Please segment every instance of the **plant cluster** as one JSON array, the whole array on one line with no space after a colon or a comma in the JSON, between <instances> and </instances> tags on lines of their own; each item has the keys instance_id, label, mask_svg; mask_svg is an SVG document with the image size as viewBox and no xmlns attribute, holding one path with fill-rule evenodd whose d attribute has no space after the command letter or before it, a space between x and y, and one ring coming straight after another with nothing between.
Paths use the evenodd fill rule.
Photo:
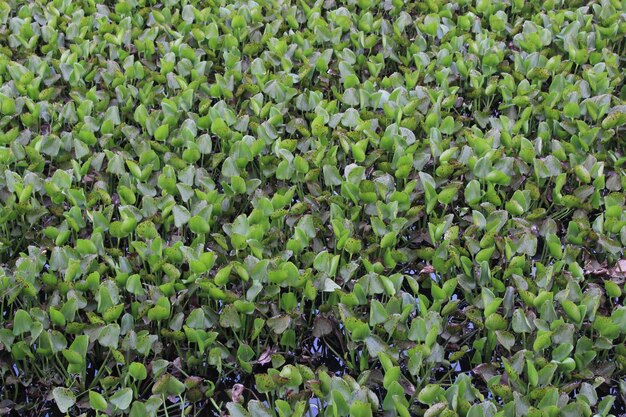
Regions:
<instances>
[{"instance_id":1,"label":"plant cluster","mask_svg":"<svg viewBox=\"0 0 626 417\"><path fill-rule=\"evenodd\" d=\"M0 12L0 414L126 416L229 415L233 417L343 416L506 417L605 417L618 414L626 396L626 308L624 304L626 225L626 0L380 0L122 0L4 0Z\"/></svg>"}]
</instances>

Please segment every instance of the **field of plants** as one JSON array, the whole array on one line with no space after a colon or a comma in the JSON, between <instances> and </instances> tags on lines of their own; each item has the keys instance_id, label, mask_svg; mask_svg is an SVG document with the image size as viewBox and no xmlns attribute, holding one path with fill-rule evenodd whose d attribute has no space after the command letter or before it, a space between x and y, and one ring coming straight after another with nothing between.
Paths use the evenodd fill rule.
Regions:
<instances>
[{"instance_id":1,"label":"field of plants","mask_svg":"<svg viewBox=\"0 0 626 417\"><path fill-rule=\"evenodd\" d=\"M234 0L0 0L0 416L261 417L622 417L626 415L626 210L626 0Z\"/></svg>"}]
</instances>

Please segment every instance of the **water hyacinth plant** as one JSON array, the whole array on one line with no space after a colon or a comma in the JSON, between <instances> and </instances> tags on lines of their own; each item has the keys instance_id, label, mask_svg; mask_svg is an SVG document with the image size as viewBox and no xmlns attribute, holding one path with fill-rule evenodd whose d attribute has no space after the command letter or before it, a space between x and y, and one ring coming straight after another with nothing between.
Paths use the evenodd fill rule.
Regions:
<instances>
[{"instance_id":1,"label":"water hyacinth plant","mask_svg":"<svg viewBox=\"0 0 626 417\"><path fill-rule=\"evenodd\" d=\"M0 8L0 415L38 416L412 417L616 417L626 413L626 254L626 0L429 0L421 2L358 0L277 1L219 0L4 0Z\"/></svg>"}]
</instances>

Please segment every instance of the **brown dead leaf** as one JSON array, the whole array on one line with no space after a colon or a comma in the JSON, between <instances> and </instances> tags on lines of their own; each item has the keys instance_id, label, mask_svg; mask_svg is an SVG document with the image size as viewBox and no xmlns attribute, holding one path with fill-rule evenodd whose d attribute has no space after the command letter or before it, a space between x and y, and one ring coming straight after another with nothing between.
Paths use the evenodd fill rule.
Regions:
<instances>
[{"instance_id":1,"label":"brown dead leaf","mask_svg":"<svg viewBox=\"0 0 626 417\"><path fill-rule=\"evenodd\" d=\"M420 275L423 274L431 274L435 272L435 270L433 266L431 265L427 265L420 271Z\"/></svg>"},{"instance_id":2,"label":"brown dead leaf","mask_svg":"<svg viewBox=\"0 0 626 417\"><path fill-rule=\"evenodd\" d=\"M263 365L267 363L271 362L271 355L274 353L272 349L268 348L261 354L261 355L257 361L257 363Z\"/></svg>"},{"instance_id":3,"label":"brown dead leaf","mask_svg":"<svg viewBox=\"0 0 626 417\"><path fill-rule=\"evenodd\" d=\"M232 389L231 392L231 400L234 402L238 403L243 402L243 392L245 388L242 384L235 384Z\"/></svg>"},{"instance_id":4,"label":"brown dead leaf","mask_svg":"<svg viewBox=\"0 0 626 417\"><path fill-rule=\"evenodd\" d=\"M608 277L612 280L619 285L623 284L626 280L626 259L621 259L610 269L606 263L606 262L601 263L595 260L590 260L585 264L584 268L584 272L586 275L590 275Z\"/></svg>"},{"instance_id":5,"label":"brown dead leaf","mask_svg":"<svg viewBox=\"0 0 626 417\"><path fill-rule=\"evenodd\" d=\"M626 259L620 259L616 264L609 272L610 276L614 278L622 278L622 279L626 278Z\"/></svg>"},{"instance_id":6,"label":"brown dead leaf","mask_svg":"<svg viewBox=\"0 0 626 417\"><path fill-rule=\"evenodd\" d=\"M599 263L597 260L593 259L586 262L583 269L586 275L606 275L608 272L606 263Z\"/></svg>"},{"instance_id":7,"label":"brown dead leaf","mask_svg":"<svg viewBox=\"0 0 626 417\"><path fill-rule=\"evenodd\" d=\"M0 401L0 415L9 415L12 411L15 406L14 402L10 400L2 400L4 401Z\"/></svg>"},{"instance_id":8,"label":"brown dead leaf","mask_svg":"<svg viewBox=\"0 0 626 417\"><path fill-rule=\"evenodd\" d=\"M398 382L404 390L405 394L409 396L413 396L415 392L415 387L409 380L404 377L401 377Z\"/></svg>"},{"instance_id":9,"label":"brown dead leaf","mask_svg":"<svg viewBox=\"0 0 626 417\"><path fill-rule=\"evenodd\" d=\"M331 333L333 329L332 322L328 318L321 316L317 316L314 321L312 332L313 336L318 338Z\"/></svg>"},{"instance_id":10,"label":"brown dead leaf","mask_svg":"<svg viewBox=\"0 0 626 417\"><path fill-rule=\"evenodd\" d=\"M490 379L498 374L497 369L492 365L488 363L483 363L473 368L472 372L478 375L479 376L486 382Z\"/></svg>"},{"instance_id":11,"label":"brown dead leaf","mask_svg":"<svg viewBox=\"0 0 626 417\"><path fill-rule=\"evenodd\" d=\"M171 372L172 375L178 378L180 378L182 374L181 372L182 366L182 362L180 357L178 357L172 362L173 368Z\"/></svg>"}]
</instances>

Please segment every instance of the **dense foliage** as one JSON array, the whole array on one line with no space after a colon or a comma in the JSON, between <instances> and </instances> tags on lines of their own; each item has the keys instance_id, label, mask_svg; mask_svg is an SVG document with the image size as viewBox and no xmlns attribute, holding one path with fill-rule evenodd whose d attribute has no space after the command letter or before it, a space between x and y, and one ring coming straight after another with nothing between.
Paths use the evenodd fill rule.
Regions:
<instances>
[{"instance_id":1,"label":"dense foliage","mask_svg":"<svg viewBox=\"0 0 626 417\"><path fill-rule=\"evenodd\" d=\"M626 0L432 0L405 3L399 0L238 1L214 0L5 0L0 7L0 414L174 416L182 415L279 416L569 417L620 414L626 394L625 211L626 166Z\"/></svg>"}]
</instances>

